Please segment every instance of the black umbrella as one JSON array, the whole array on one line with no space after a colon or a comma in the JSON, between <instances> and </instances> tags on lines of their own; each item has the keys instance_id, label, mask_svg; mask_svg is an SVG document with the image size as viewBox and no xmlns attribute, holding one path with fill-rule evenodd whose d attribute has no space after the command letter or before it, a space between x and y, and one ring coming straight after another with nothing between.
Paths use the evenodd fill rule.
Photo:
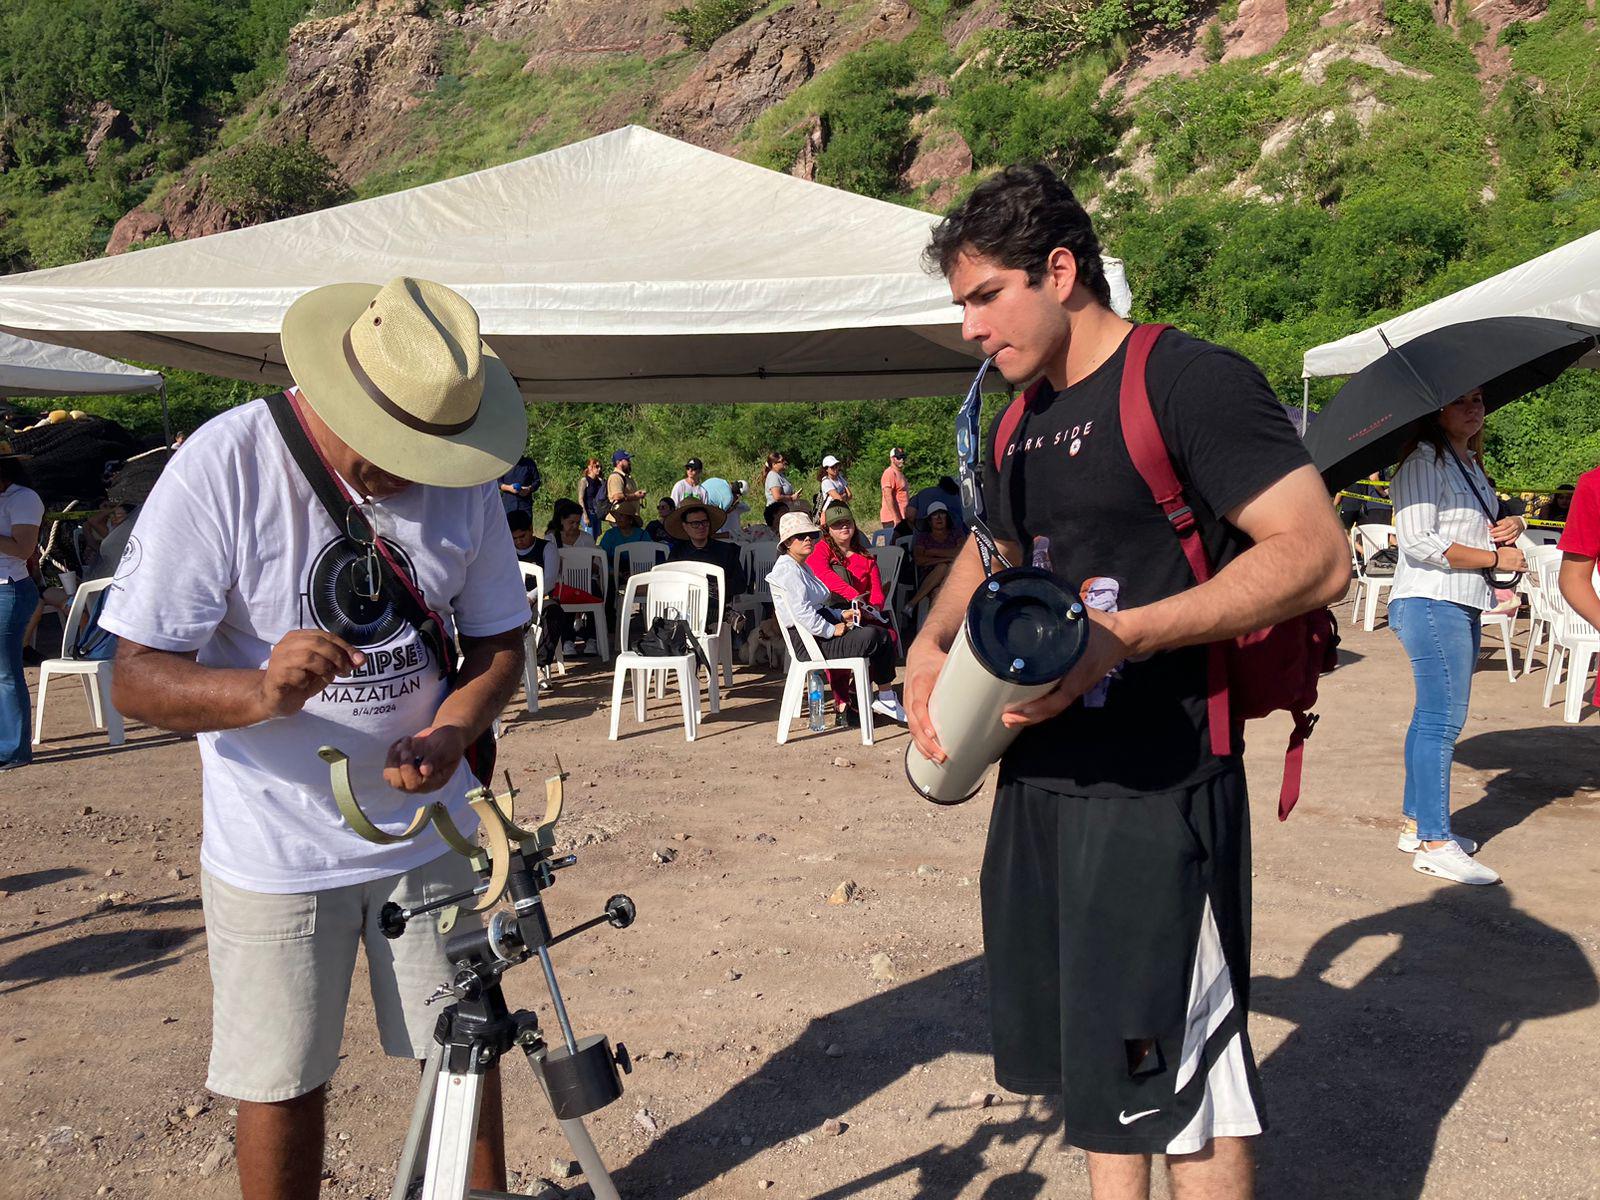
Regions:
<instances>
[{"instance_id":1,"label":"black umbrella","mask_svg":"<svg viewBox=\"0 0 1600 1200\"><path fill-rule=\"evenodd\" d=\"M1420 420L1471 390L1481 386L1488 413L1552 381L1590 350L1600 347L1600 328L1547 318L1494 317L1451 325L1427 332L1395 348L1351 378L1322 411L1305 436L1305 443L1331 492L1394 463Z\"/></svg>"}]
</instances>

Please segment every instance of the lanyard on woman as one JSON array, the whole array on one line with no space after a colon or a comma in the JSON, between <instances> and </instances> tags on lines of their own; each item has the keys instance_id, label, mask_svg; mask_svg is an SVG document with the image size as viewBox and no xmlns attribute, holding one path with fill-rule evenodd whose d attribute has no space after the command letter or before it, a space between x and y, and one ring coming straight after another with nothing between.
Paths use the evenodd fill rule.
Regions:
<instances>
[{"instance_id":1,"label":"lanyard on woman","mask_svg":"<svg viewBox=\"0 0 1600 1200\"><path fill-rule=\"evenodd\" d=\"M1484 512L1492 529L1497 519L1497 507L1492 509L1480 491L1475 480L1452 445L1447 442L1450 453L1474 497ZM1522 572L1511 572L1509 580L1497 577L1497 568L1491 567L1483 569L1483 573L1493 588L1513 589L1522 577Z\"/></svg>"}]
</instances>

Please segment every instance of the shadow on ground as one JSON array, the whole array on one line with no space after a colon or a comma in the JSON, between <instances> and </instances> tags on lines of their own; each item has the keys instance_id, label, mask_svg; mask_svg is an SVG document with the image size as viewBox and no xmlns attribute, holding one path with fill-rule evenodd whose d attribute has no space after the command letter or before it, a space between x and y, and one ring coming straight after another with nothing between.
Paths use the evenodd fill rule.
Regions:
<instances>
[{"instance_id":1,"label":"shadow on ground","mask_svg":"<svg viewBox=\"0 0 1600 1200\"><path fill-rule=\"evenodd\" d=\"M1587 745L1575 748L1571 726L1499 730L1465 738L1456 745L1456 763L1482 772L1496 772L1486 785L1483 797L1452 815L1452 827L1482 843L1520 824L1546 805L1600 805L1600 796L1592 795L1600 786L1600 762Z\"/></svg>"},{"instance_id":2,"label":"shadow on ground","mask_svg":"<svg viewBox=\"0 0 1600 1200\"><path fill-rule=\"evenodd\" d=\"M1515 908L1510 891L1503 886L1441 890L1426 900L1346 923L1323 936L1308 952L1297 975L1287 978L1258 977L1252 981L1252 1009L1290 1020L1298 1026L1261 1066L1272 1133L1261 1140L1258 1194L1316 1200L1346 1200L1353 1195L1381 1200L1412 1200L1422 1194L1442 1123L1492 1047L1512 1037L1523 1022L1580 1011L1600 1001L1595 975L1576 940ZM1355 984L1342 988L1324 978L1340 957L1363 939L1399 939L1392 952Z\"/></svg>"},{"instance_id":3,"label":"shadow on ground","mask_svg":"<svg viewBox=\"0 0 1600 1200\"><path fill-rule=\"evenodd\" d=\"M1261 1141L1258 1194L1317 1200L1413 1200L1422 1193L1441 1125L1492 1047L1513 1036L1523 1022L1579 1011L1600 1002L1600 984L1575 940L1516 908L1506 887L1443 890L1428 899L1344 924L1319 939L1292 978L1257 977L1252 984L1253 1007L1298 1026L1261 1066L1272 1131ZM797 1039L695 1116L668 1130L617 1176L623 1194L687 1196L773 1147L804 1133L822 1139L819 1128L922 1065L949 1053L988 1053L989 1040L981 960L970 959L813 1021ZM814 1200L842 1200L901 1177L913 1178L918 1198L940 1200L957 1196L988 1168L984 1155L998 1145L1028 1145L1024 1162L986 1184L985 1200L1033 1200L1064 1167L1058 1155L1062 1119L1054 1102L1012 1101L954 1146L928 1126L927 1149L869 1171L857 1180L818 1193ZM1345 952L1370 937L1398 940L1392 952L1357 982L1344 988L1325 978ZM1472 971L1452 948L1471 945L1473 960L1497 963L1494 972ZM1048 1146L1053 1161L1037 1162ZM837 1043L843 1059L826 1054Z\"/></svg>"}]
</instances>

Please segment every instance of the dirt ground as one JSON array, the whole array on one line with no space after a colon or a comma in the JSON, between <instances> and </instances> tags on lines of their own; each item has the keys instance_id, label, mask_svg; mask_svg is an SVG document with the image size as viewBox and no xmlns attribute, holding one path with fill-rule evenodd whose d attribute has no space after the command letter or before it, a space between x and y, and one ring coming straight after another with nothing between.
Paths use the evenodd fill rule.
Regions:
<instances>
[{"instance_id":1,"label":"dirt ground","mask_svg":"<svg viewBox=\"0 0 1600 1200\"><path fill-rule=\"evenodd\" d=\"M850 730L773 744L780 678L747 671L695 744L685 743L670 700L606 741L608 676L591 665L561 680L536 717L510 720L500 761L535 789L557 755L572 775L564 834L581 858L548 897L558 929L593 915L619 890L638 902L636 925L584 934L555 954L575 1025L626 1043L638 1063L623 1098L590 1121L624 1197L1087 1197L1086 1171L1049 1104L1001 1092L989 1071L977 884L988 801L942 810L917 799L902 778L905 730L891 726L870 749ZM1454 778L1457 823L1508 882L1488 889L1439 884L1413 872L1393 844L1411 680L1395 638L1347 629L1343 667L1326 680L1300 810L1282 826L1273 814L1285 725L1254 726L1249 756L1257 799L1252 1037L1261 1060L1272 1128L1259 1145L1263 1197L1600 1197L1600 902L1600 763L1592 708L1575 728L1539 705L1544 671L1508 683L1498 652L1482 664ZM138 726L115 752L89 732L80 694L53 695L39 765L0 777L0 1197L184 1196L197 1200L236 1196L229 1103L204 1093L210 987L199 900L200 778L193 744ZM381 1057L362 975L354 987L343 1064L332 1083L325 1196L384 1196L414 1096L414 1069ZM507 1062L508 1153L519 1188L581 1195L582 1179L563 1177L570 1156L526 1067ZM511 973L506 991L555 1027L536 967ZM827 902L843 881L856 885L848 903Z\"/></svg>"}]
</instances>

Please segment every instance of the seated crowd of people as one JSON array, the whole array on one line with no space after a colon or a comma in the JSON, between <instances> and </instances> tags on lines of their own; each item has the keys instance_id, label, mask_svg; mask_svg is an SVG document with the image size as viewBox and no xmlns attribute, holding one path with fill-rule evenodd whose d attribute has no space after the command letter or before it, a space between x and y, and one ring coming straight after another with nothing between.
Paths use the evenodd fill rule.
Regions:
<instances>
[{"instance_id":1,"label":"seated crowd of people","mask_svg":"<svg viewBox=\"0 0 1600 1200\"><path fill-rule=\"evenodd\" d=\"M666 562L702 562L722 568L727 594L714 598L741 643L761 626L776 641L778 621L807 628L826 659L867 657L877 694L869 703L877 714L897 721L905 718L892 686L902 647L877 558L855 514L856 494L837 455L826 455L817 473L815 495L808 497L789 478L790 459L783 453L768 454L760 470L764 502L759 521L742 522L752 509L744 499L745 483L705 477L703 461L691 457L668 494L658 498L654 520L644 521L645 488L633 477L631 452L618 449L605 476L599 458L587 460L576 499L557 498L542 533L534 529L532 496L539 483L538 469L525 457L500 482L508 523L519 559L542 568L545 584L539 658L547 666L558 644L570 656L590 634L591 614L567 615L570 606L606 605L613 617L632 563L617 550L637 542L666 547ZM910 564L915 576L902 620L914 620L919 607L937 593L965 537L958 487L949 476L911 496L904 477L905 450L895 448L883 476L879 528L909 540ZM777 540L776 564L766 578L775 602L750 621L732 603L753 590L757 581L748 577L741 542ZM585 589L562 577L561 549L590 547L601 549L609 567L606 581L594 570ZM850 671L828 672L839 723L859 722L859 705Z\"/></svg>"}]
</instances>

